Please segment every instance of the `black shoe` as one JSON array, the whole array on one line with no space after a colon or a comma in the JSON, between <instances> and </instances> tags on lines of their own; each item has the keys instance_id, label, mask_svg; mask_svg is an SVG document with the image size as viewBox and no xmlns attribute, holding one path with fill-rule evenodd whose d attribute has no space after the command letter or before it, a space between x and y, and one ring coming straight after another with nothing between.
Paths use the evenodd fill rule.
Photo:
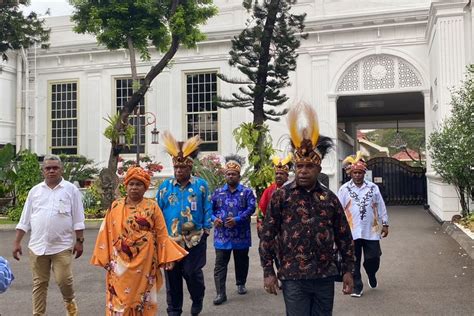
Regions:
<instances>
[{"instance_id":1,"label":"black shoe","mask_svg":"<svg viewBox=\"0 0 474 316\"><path fill-rule=\"evenodd\" d=\"M201 312L203 308L203 302L202 300L198 302L193 302L191 308L191 315L194 316L198 316Z\"/></svg>"},{"instance_id":2,"label":"black shoe","mask_svg":"<svg viewBox=\"0 0 474 316\"><path fill-rule=\"evenodd\" d=\"M214 300L213 299L213 304L216 305L220 305L228 300L227 299L227 298L225 294L218 294Z\"/></svg>"},{"instance_id":3,"label":"black shoe","mask_svg":"<svg viewBox=\"0 0 474 316\"><path fill-rule=\"evenodd\" d=\"M368 284L370 288L375 289L378 285L377 278L376 280L375 274L372 276L368 276Z\"/></svg>"},{"instance_id":4,"label":"black shoe","mask_svg":"<svg viewBox=\"0 0 474 316\"><path fill-rule=\"evenodd\" d=\"M237 286L238 292L238 294L243 295L247 293L247 289L246 289L245 285L239 285Z\"/></svg>"}]
</instances>

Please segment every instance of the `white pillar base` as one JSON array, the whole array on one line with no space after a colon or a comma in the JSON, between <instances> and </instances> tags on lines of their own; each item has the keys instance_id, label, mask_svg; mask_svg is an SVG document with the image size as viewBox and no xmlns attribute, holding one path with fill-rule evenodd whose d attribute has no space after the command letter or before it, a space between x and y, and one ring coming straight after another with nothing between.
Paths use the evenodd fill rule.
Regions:
<instances>
[{"instance_id":1,"label":"white pillar base","mask_svg":"<svg viewBox=\"0 0 474 316\"><path fill-rule=\"evenodd\" d=\"M427 174L428 202L431 211L435 217L442 221L450 221L453 216L461 213L461 209L458 196L454 186L448 184L442 181L442 180L439 176L432 174Z\"/></svg>"}]
</instances>

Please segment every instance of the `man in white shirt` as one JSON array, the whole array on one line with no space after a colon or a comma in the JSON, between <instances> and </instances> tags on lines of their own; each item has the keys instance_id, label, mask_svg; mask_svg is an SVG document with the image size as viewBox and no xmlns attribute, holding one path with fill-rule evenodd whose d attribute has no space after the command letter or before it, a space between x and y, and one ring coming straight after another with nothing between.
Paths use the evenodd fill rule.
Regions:
<instances>
[{"instance_id":1,"label":"man in white shirt","mask_svg":"<svg viewBox=\"0 0 474 316\"><path fill-rule=\"evenodd\" d=\"M381 254L380 239L388 236L388 216L385 204L377 185L364 179L367 168L366 163L362 160L362 156L359 152L355 157L347 157L343 163L349 163L347 170L351 177L351 180L342 185L338 192L338 196L341 203L344 208L347 219L350 226L354 242L356 259L353 278L354 278L354 290L351 297L361 297L363 293L363 286L360 269L361 264L362 250L364 253L364 261L363 265L368 277L368 284L370 288L376 288L378 284L376 274L380 265L380 258Z\"/></svg>"},{"instance_id":2,"label":"man in white shirt","mask_svg":"<svg viewBox=\"0 0 474 316\"><path fill-rule=\"evenodd\" d=\"M26 200L19 223L16 227L16 237L13 248L13 256L17 261L22 253L21 241L26 232L31 231L29 245L29 256L33 277L33 315L46 315L46 298L51 269L60 289L69 316L76 315L78 311L73 288L72 264L72 255L75 254L75 258L79 258L83 252L84 211L80 192L74 185L62 178L63 168L60 158L54 155L49 155L44 158L42 169L44 181L31 189Z\"/></svg>"}]
</instances>

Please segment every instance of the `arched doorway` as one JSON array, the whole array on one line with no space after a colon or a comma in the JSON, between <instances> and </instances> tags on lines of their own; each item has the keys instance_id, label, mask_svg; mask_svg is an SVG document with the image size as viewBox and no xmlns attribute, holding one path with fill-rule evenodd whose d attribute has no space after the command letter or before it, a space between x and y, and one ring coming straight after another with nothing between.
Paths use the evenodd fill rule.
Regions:
<instances>
[{"instance_id":1,"label":"arched doorway","mask_svg":"<svg viewBox=\"0 0 474 316\"><path fill-rule=\"evenodd\" d=\"M353 153L357 148L357 130L364 129L395 128L396 124L400 123L401 127L414 127L426 129L426 107L429 103L429 92L426 88L425 81L415 66L404 58L391 54L368 54L348 63L334 87L334 105L337 109L338 161L338 179L339 184L344 181L341 162L344 157ZM394 185L388 183L388 179L383 179L384 183L377 183L386 189L387 185Z\"/></svg>"}]
</instances>

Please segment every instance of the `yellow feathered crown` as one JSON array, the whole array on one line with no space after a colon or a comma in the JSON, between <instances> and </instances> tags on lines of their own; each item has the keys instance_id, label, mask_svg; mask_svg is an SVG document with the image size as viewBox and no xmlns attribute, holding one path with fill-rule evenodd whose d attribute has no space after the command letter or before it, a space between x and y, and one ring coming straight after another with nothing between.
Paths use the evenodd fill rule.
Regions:
<instances>
[{"instance_id":1,"label":"yellow feathered crown","mask_svg":"<svg viewBox=\"0 0 474 316\"><path fill-rule=\"evenodd\" d=\"M345 166L345 169L347 173L349 173L354 170L360 170L365 171L367 170L367 166L361 151L357 151L356 155L351 155L346 157L342 162L343 166Z\"/></svg>"},{"instance_id":2,"label":"yellow feathered crown","mask_svg":"<svg viewBox=\"0 0 474 316\"><path fill-rule=\"evenodd\" d=\"M311 105L301 102L291 108L287 117L287 123L289 128L292 145L294 149L294 159L295 163L302 162L310 162L319 165L327 152L334 145L330 138L320 135L318 119L315 109Z\"/></svg>"},{"instance_id":3,"label":"yellow feathered crown","mask_svg":"<svg viewBox=\"0 0 474 316\"><path fill-rule=\"evenodd\" d=\"M291 153L289 153L286 157L282 158L276 155L272 157L272 161L274 166L275 171L282 171L286 173L289 173L290 167L291 169L293 154Z\"/></svg>"},{"instance_id":4,"label":"yellow feathered crown","mask_svg":"<svg viewBox=\"0 0 474 316\"><path fill-rule=\"evenodd\" d=\"M163 131L162 138L163 144L166 150L172 157L173 162L173 166L193 166L193 159L198 155L199 146L202 142L198 134L184 142L178 142L169 131Z\"/></svg>"}]
</instances>

